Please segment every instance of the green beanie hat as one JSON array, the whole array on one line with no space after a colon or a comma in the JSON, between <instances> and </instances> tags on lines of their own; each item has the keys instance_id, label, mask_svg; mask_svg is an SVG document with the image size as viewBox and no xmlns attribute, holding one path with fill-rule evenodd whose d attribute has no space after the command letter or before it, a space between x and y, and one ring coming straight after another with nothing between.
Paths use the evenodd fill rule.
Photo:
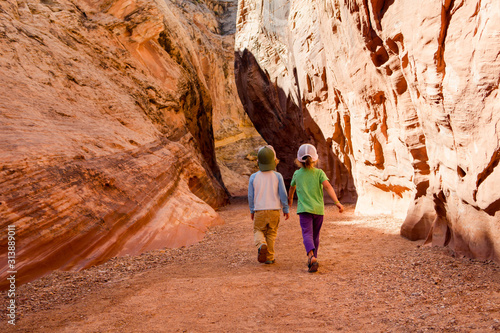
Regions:
<instances>
[{"instance_id":1,"label":"green beanie hat","mask_svg":"<svg viewBox=\"0 0 500 333\"><path fill-rule=\"evenodd\" d=\"M259 149L258 154L258 162L260 171L266 171L275 170L276 166L274 149L272 148L273 147L268 145L263 147Z\"/></svg>"}]
</instances>

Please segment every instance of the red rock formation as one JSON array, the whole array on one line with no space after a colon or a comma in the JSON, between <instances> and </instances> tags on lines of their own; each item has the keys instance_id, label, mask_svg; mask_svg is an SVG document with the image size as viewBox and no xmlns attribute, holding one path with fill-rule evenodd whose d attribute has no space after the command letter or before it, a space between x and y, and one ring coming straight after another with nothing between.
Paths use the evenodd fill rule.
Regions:
<instances>
[{"instance_id":1,"label":"red rock formation","mask_svg":"<svg viewBox=\"0 0 500 333\"><path fill-rule=\"evenodd\" d=\"M500 178L499 129L500 117L498 92L500 61L499 57L500 5L497 1L450 0L438 2L355 0L303 1L264 1L242 0L238 8L236 46L236 78L243 105L265 140L276 142L278 151L290 146L294 148L305 141L312 141L323 151L333 152L353 177L358 198L356 211L360 214L395 214L404 220L400 234L411 239L427 239L432 244L451 247L458 254L484 259L500 260L500 194L493 185ZM349 182L341 181L336 183L337 188L349 189ZM293 152L288 152L288 159L292 159Z\"/></svg>"},{"instance_id":2,"label":"red rock formation","mask_svg":"<svg viewBox=\"0 0 500 333\"><path fill-rule=\"evenodd\" d=\"M67 0L33 1L6 1L0 2L0 144L0 287L5 287L7 225L16 227L16 256L17 284L29 281L54 269L79 269L100 263L115 255L137 254L150 249L191 244L201 239L207 227L221 222L214 208L226 203L228 197L215 159L212 113L224 109L228 104L215 103L227 96L237 96L229 77L223 73L231 52L218 32L219 26L214 13L201 4L179 1L110 1L88 0L76 2Z\"/></svg>"}]
</instances>

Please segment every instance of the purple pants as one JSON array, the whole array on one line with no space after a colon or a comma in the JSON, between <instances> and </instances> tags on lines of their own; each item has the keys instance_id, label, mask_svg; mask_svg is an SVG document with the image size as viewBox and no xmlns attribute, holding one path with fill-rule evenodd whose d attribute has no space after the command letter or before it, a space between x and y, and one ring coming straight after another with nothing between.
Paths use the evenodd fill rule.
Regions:
<instances>
[{"instance_id":1,"label":"purple pants","mask_svg":"<svg viewBox=\"0 0 500 333\"><path fill-rule=\"evenodd\" d=\"M322 226L323 220L324 215L317 215L309 213L299 213L300 224L302 229L303 242L307 253L312 250L314 251L314 256L317 257L317 251L318 253L320 231Z\"/></svg>"}]
</instances>

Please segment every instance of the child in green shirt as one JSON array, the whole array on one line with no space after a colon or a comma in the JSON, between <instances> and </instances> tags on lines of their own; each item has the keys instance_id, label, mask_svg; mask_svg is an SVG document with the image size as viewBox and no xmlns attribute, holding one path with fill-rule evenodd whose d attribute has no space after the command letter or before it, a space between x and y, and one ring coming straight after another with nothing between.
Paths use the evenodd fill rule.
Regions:
<instances>
[{"instance_id":1,"label":"child in green shirt","mask_svg":"<svg viewBox=\"0 0 500 333\"><path fill-rule=\"evenodd\" d=\"M338 201L336 194L323 170L315 168L318 159L318 155L314 146L310 144L303 144L298 150L296 163L301 167L295 172L292 178L288 198L290 208L293 203L294 192L297 191L298 202L297 211L298 212L302 231L303 241L308 257L308 264L309 272L317 272L319 265L317 259L317 255L319 244L319 236L323 221L324 211L323 189L325 189L338 208L341 214L344 209L343 205Z\"/></svg>"}]
</instances>

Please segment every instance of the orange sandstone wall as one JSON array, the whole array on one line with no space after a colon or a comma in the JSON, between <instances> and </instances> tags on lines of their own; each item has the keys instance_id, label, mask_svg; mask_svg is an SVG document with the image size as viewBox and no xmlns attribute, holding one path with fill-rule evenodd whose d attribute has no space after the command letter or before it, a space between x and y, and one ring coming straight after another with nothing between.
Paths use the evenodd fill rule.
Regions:
<instances>
[{"instance_id":1,"label":"orange sandstone wall","mask_svg":"<svg viewBox=\"0 0 500 333\"><path fill-rule=\"evenodd\" d=\"M202 3L178 1L32 0L21 1L7 0L0 3L0 204L0 286L5 287L7 240L7 226L15 225L17 284L24 283L55 269L78 269L101 263L113 256L140 253L151 249L187 245L201 240L207 227L222 222L214 209L227 203L228 194L223 184L214 153L213 113L224 109L239 108L232 78L226 66L233 56L231 38L222 36L215 14Z\"/></svg>"},{"instance_id":2,"label":"orange sandstone wall","mask_svg":"<svg viewBox=\"0 0 500 333\"><path fill-rule=\"evenodd\" d=\"M435 245L448 246L458 254L483 259L500 260L500 192L495 184L500 181L500 131L500 100L498 94L500 75L500 2L493 0L400 1L354 0L276 0L270 1L240 0L238 9L235 54L236 79L243 106L265 139L275 144L287 162L293 160L296 149L301 143L311 142L317 145L322 155L322 167L333 177L336 190L348 198L354 187L358 197L356 211L360 214L392 214L402 218L401 235L411 239L425 239ZM283 170L289 178L293 170Z\"/></svg>"}]
</instances>

